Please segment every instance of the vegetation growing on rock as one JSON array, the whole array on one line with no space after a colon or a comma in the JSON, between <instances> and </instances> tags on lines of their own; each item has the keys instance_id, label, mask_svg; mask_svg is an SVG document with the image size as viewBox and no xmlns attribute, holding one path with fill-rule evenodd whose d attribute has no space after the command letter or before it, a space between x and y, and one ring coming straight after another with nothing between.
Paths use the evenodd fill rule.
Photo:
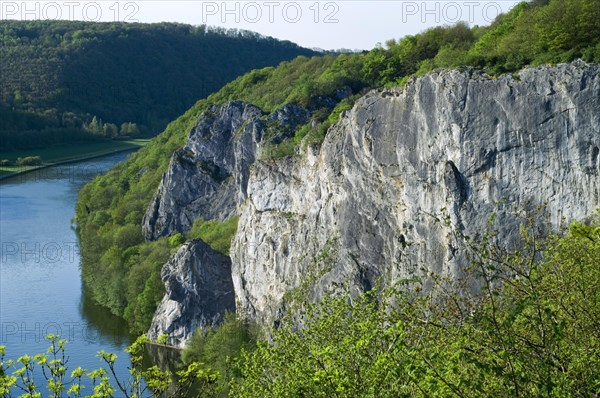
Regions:
<instances>
[{"instance_id":1,"label":"vegetation growing on rock","mask_svg":"<svg viewBox=\"0 0 600 398\"><path fill-rule=\"evenodd\" d=\"M352 300L345 296L331 297L307 309L305 327L300 331L292 329L290 324L284 325L275 332L272 344L261 342L255 351L243 353L239 362L241 377L233 381L233 397L309 396L314 397L348 396L375 397L435 397L594 396L600 394L600 308L598 298L600 286L600 225L597 218L592 224L574 223L564 236L545 236L528 222L520 229L525 246L518 252L508 253L490 244L489 234L472 250L472 271L466 277L481 277L485 282L478 295L473 298L460 293L461 283L437 280L438 286L427 295L415 296L424 287L419 279L407 280L396 288L369 292Z\"/></svg>"}]
</instances>

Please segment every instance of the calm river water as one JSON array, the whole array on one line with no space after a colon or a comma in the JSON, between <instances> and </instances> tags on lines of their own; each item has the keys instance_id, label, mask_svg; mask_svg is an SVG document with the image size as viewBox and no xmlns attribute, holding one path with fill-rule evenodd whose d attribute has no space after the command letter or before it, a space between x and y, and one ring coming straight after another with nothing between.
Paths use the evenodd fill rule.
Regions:
<instances>
[{"instance_id":1,"label":"calm river water","mask_svg":"<svg viewBox=\"0 0 600 398\"><path fill-rule=\"evenodd\" d=\"M67 346L68 366L70 370L78 366L91 370L100 368L103 364L96 356L97 351L102 350L113 352L118 355L117 365L120 378L127 379L128 354L123 351L132 341L123 322L85 298L80 277L80 258L77 238L72 224L78 192L83 185L118 162L125 160L128 155L122 153L88 161L49 168L0 182L0 345L6 345L7 357L14 359L23 354L44 353L49 345L43 338L50 333L59 334L70 342ZM91 394L89 381L85 391ZM40 379L37 385L46 385Z\"/></svg>"}]
</instances>

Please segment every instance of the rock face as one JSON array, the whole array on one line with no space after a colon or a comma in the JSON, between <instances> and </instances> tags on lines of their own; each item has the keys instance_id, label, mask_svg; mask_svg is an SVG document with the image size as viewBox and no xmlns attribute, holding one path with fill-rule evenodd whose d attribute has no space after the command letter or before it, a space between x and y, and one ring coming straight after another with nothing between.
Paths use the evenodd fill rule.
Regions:
<instances>
[{"instance_id":1,"label":"rock face","mask_svg":"<svg viewBox=\"0 0 600 398\"><path fill-rule=\"evenodd\" d=\"M263 129L255 117L261 112L251 105L236 103L212 110L223 116L234 106L240 121L230 125L245 126L243 140L231 142L234 129L228 124L220 131L222 119L202 116L187 145L193 149L197 131L210 131L214 137L224 133L226 145L216 145L210 158L224 177L221 188L232 178L235 188L218 195L219 188L204 188L206 168L178 166L181 156L175 157L151 208L144 223L149 237L159 236L169 229L190 225L189 204L208 218L238 212L240 219L231 249L231 270L238 315L271 326L294 301L314 301L333 289L350 289L354 294L370 289L379 278L389 284L423 269L452 277L459 276L467 263L459 232L473 237L485 230L489 214L496 213L500 241L510 246L519 222L514 213L530 206L545 203L552 223L588 216L600 206L600 67L577 63L523 70L517 80L508 76L494 80L473 72L444 71L413 80L403 88L373 92L365 96L332 127L320 149L308 149L302 156L274 161L257 161ZM450 225L436 221L448 214ZM245 158L230 153L253 153ZM168 185L182 189L165 191Z\"/></svg>"},{"instance_id":2,"label":"rock face","mask_svg":"<svg viewBox=\"0 0 600 398\"><path fill-rule=\"evenodd\" d=\"M168 344L179 348L186 342L197 327L206 328L214 326L221 322L226 311L235 311L235 297L233 288L230 258L212 249L199 239L183 245L169 262L163 268L161 276L167 291L157 310L150 329L148 335L154 342L161 334L169 334Z\"/></svg>"},{"instance_id":3,"label":"rock face","mask_svg":"<svg viewBox=\"0 0 600 398\"><path fill-rule=\"evenodd\" d=\"M222 106L211 106L201 116L191 132L186 146L173 154L168 170L164 175L158 190L143 219L143 232L147 241L170 235L173 231L186 232L197 218L201 216L206 220L215 219L223 220L235 214L237 206L247 199L247 187L250 167L256 160L260 144L264 134L268 134L267 141L277 144L294 134L296 127L306 123L310 116L308 110L293 104L289 104L263 118L263 112L256 106L240 102L232 102Z\"/></svg>"},{"instance_id":4,"label":"rock face","mask_svg":"<svg viewBox=\"0 0 600 398\"><path fill-rule=\"evenodd\" d=\"M190 133L187 145L173 154L168 170L164 175L158 190L144 217L142 226L145 239L151 240L168 235L175 231L183 232L187 231L195 219L201 216L207 219L225 219L235 213L237 203L245 199L246 194L243 188L246 184L249 167L255 160L256 148L263 130L262 111L256 106L239 102L232 102L223 107L211 106L203 113Z\"/></svg>"}]
</instances>

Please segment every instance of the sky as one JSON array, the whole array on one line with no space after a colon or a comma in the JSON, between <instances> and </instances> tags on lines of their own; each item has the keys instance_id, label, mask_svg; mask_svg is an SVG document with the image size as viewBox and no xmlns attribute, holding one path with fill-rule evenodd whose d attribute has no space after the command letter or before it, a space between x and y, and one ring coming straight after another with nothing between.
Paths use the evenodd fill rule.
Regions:
<instances>
[{"instance_id":1,"label":"sky","mask_svg":"<svg viewBox=\"0 0 600 398\"><path fill-rule=\"evenodd\" d=\"M198 25L202 24L255 31L264 35L291 41L308 48L335 49L373 49L378 43L383 44L389 39L396 39L422 31L429 27L439 25L451 25L461 20L471 25L488 25L498 14L509 11L518 2L513 0L479 1L466 0L456 1L421 0L417 1L391 0L357 0L323 1L307 0L289 1L285 0L245 1L156 0L126 1L101 0L91 1L66 0L44 1L0 0L0 19L32 20L37 19L54 19L96 21L155 22L176 22Z\"/></svg>"}]
</instances>

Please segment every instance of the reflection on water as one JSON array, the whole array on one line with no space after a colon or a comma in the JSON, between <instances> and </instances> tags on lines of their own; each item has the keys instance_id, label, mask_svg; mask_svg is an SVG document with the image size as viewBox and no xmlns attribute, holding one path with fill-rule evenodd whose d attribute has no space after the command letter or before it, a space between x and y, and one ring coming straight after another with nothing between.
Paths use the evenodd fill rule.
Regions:
<instances>
[{"instance_id":1,"label":"reflection on water","mask_svg":"<svg viewBox=\"0 0 600 398\"><path fill-rule=\"evenodd\" d=\"M175 348L154 344L147 344L144 354L144 367L150 367L156 364L162 371L170 371L174 376L177 371L185 367L182 362L181 351ZM180 391L174 384L168 391L168 395L170 392L174 397L176 392L182 394L186 397L198 397L202 390L203 383L196 382L196 384L185 386L183 386L184 391ZM175 375L172 381L175 381Z\"/></svg>"},{"instance_id":2,"label":"reflection on water","mask_svg":"<svg viewBox=\"0 0 600 398\"><path fill-rule=\"evenodd\" d=\"M130 334L125 320L113 314L105 307L98 305L86 292L85 284L82 284L82 297L80 305L80 310L81 316L86 322L89 328L93 328L100 339L105 339L119 346L128 346L135 340L135 336Z\"/></svg>"},{"instance_id":3,"label":"reflection on water","mask_svg":"<svg viewBox=\"0 0 600 398\"><path fill-rule=\"evenodd\" d=\"M169 371L174 373L181 368L181 351L177 349L154 344L146 344L144 363L147 366L157 365L160 369Z\"/></svg>"}]
</instances>

